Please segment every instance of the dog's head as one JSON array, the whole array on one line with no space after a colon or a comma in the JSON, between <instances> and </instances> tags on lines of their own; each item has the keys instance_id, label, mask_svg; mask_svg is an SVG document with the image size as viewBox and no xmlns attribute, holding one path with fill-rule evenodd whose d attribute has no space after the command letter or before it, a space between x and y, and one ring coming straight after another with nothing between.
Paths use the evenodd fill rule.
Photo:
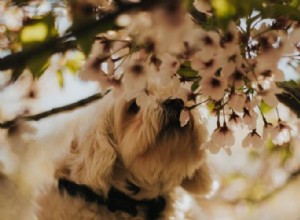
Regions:
<instances>
[{"instance_id":1,"label":"dog's head","mask_svg":"<svg viewBox=\"0 0 300 220\"><path fill-rule=\"evenodd\" d=\"M195 110L189 111L190 119L186 126L181 126L179 120L180 114L184 107L184 102L178 98L161 98L156 92L147 93L150 102L142 108L138 105L136 97L129 100L125 93L117 97L110 94L100 102L99 107L92 116L94 123L85 131L81 133L82 137L73 143L73 156L70 167L70 178L81 184L86 184L96 190L101 190L105 193L112 186L116 188L135 199L150 199L166 193L180 185L189 191L196 194L205 194L210 188L210 178L205 161L205 151L199 148L205 140L206 132L199 119L199 113Z\"/></svg>"}]
</instances>

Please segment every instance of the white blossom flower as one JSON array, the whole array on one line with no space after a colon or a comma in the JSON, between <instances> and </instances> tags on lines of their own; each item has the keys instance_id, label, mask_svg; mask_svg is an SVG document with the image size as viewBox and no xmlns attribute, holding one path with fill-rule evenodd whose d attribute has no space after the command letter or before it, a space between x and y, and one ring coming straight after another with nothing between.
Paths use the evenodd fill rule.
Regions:
<instances>
[{"instance_id":1,"label":"white blossom flower","mask_svg":"<svg viewBox=\"0 0 300 220\"><path fill-rule=\"evenodd\" d=\"M243 123L243 124L247 125L250 130L256 129L257 119L258 115L257 114L254 110L249 110L245 108L244 107Z\"/></svg>"},{"instance_id":2,"label":"white blossom flower","mask_svg":"<svg viewBox=\"0 0 300 220\"><path fill-rule=\"evenodd\" d=\"M275 91L271 89L267 90L263 90L259 92L259 94L266 104L272 107L276 107L279 103L278 98L277 100L276 94L277 94L279 93L275 93Z\"/></svg>"},{"instance_id":3,"label":"white blossom flower","mask_svg":"<svg viewBox=\"0 0 300 220\"><path fill-rule=\"evenodd\" d=\"M222 126L221 126L214 131L211 137L215 144L220 145L218 146L223 147L227 146L229 147L235 144L235 139L232 130L225 124Z\"/></svg>"},{"instance_id":4,"label":"white blossom flower","mask_svg":"<svg viewBox=\"0 0 300 220\"><path fill-rule=\"evenodd\" d=\"M273 144L280 145L282 145L290 141L291 137L291 127L284 122L283 121L279 121L277 125L275 126L273 134L272 139Z\"/></svg>"},{"instance_id":5,"label":"white blossom flower","mask_svg":"<svg viewBox=\"0 0 300 220\"><path fill-rule=\"evenodd\" d=\"M226 152L228 156L231 156L232 155L232 151L230 147L226 146L223 148L225 152Z\"/></svg>"},{"instance_id":6,"label":"white blossom flower","mask_svg":"<svg viewBox=\"0 0 300 220\"><path fill-rule=\"evenodd\" d=\"M207 47L207 48L201 50L195 53L190 57L191 65L192 69L198 71L199 75L203 76L214 75L220 68L221 70L221 65L220 61L216 55L217 51L213 49Z\"/></svg>"},{"instance_id":7,"label":"white blossom flower","mask_svg":"<svg viewBox=\"0 0 300 220\"><path fill-rule=\"evenodd\" d=\"M131 60L133 61L129 62L126 68L124 76L124 82L123 80L124 87L127 91L134 90L143 90L146 88L148 75L147 76L148 72L147 65L145 65L142 61L138 60Z\"/></svg>"},{"instance_id":8,"label":"white blossom flower","mask_svg":"<svg viewBox=\"0 0 300 220\"><path fill-rule=\"evenodd\" d=\"M242 122L243 124L243 122L240 116L238 115L233 111L232 114L229 115L228 124L229 127L233 130L238 130L242 128L243 126Z\"/></svg>"},{"instance_id":9,"label":"white blossom flower","mask_svg":"<svg viewBox=\"0 0 300 220\"><path fill-rule=\"evenodd\" d=\"M273 124L267 122L267 123L264 124L262 138L265 142L268 138L275 136L273 135L275 131L274 132L274 128Z\"/></svg>"},{"instance_id":10,"label":"white blossom flower","mask_svg":"<svg viewBox=\"0 0 300 220\"><path fill-rule=\"evenodd\" d=\"M237 26L234 22L230 22L228 26L228 28L227 32L223 37L221 40L221 45L224 49L225 54L226 54L229 56L233 54L238 50L239 50L239 32L237 28Z\"/></svg>"},{"instance_id":11,"label":"white blossom flower","mask_svg":"<svg viewBox=\"0 0 300 220\"><path fill-rule=\"evenodd\" d=\"M298 27L299 28L295 28L291 33L289 37L289 42L293 45L297 45L300 41L300 28Z\"/></svg>"},{"instance_id":12,"label":"white blossom flower","mask_svg":"<svg viewBox=\"0 0 300 220\"><path fill-rule=\"evenodd\" d=\"M85 81L97 81L100 85L102 90L104 90L109 87L113 86L117 86L119 84L118 82L118 78L114 75L110 75L110 76L106 73L100 68L101 62L97 57L93 57L88 59L83 67L80 74L80 78Z\"/></svg>"},{"instance_id":13,"label":"white blossom flower","mask_svg":"<svg viewBox=\"0 0 300 220\"><path fill-rule=\"evenodd\" d=\"M196 96L195 95L190 89L181 84L177 91L176 92L172 97L173 98L179 98L183 100L185 104L185 106L187 106L194 105L195 103Z\"/></svg>"},{"instance_id":14,"label":"white blossom flower","mask_svg":"<svg viewBox=\"0 0 300 220\"><path fill-rule=\"evenodd\" d=\"M184 110L181 111L180 116L180 120L179 118L180 122L180 126L183 127L189 122L190 118L190 113L189 111L184 109Z\"/></svg>"},{"instance_id":15,"label":"white blossom flower","mask_svg":"<svg viewBox=\"0 0 300 220\"><path fill-rule=\"evenodd\" d=\"M124 27L129 26L132 21L132 17L128 14L123 14L119 16L118 17L116 20L117 24L122 27Z\"/></svg>"},{"instance_id":16,"label":"white blossom flower","mask_svg":"<svg viewBox=\"0 0 300 220\"><path fill-rule=\"evenodd\" d=\"M279 49L272 49L265 52L256 57L256 63L255 68L254 70L257 76L258 80L259 81L263 81L261 80L268 79L274 81L281 80L283 79L283 75L281 71L278 70L278 63L280 59L281 57L282 59L282 54Z\"/></svg>"},{"instance_id":17,"label":"white blossom flower","mask_svg":"<svg viewBox=\"0 0 300 220\"><path fill-rule=\"evenodd\" d=\"M262 139L258 133L257 134L256 129L255 129L249 133L244 139L242 142L242 146L245 148L250 147L260 148L263 147L264 143Z\"/></svg>"},{"instance_id":18,"label":"white blossom flower","mask_svg":"<svg viewBox=\"0 0 300 220\"><path fill-rule=\"evenodd\" d=\"M246 103L245 102L245 107L250 110L253 110L256 106L257 108L258 102L257 98L258 97L254 96L252 98L251 100L249 96L247 96Z\"/></svg>"},{"instance_id":19,"label":"white blossom flower","mask_svg":"<svg viewBox=\"0 0 300 220\"><path fill-rule=\"evenodd\" d=\"M138 93L136 97L136 103L141 109L145 109L149 108L152 109L156 109L158 107L158 103L156 97L151 95L147 94L145 90L143 90Z\"/></svg>"},{"instance_id":20,"label":"white blossom flower","mask_svg":"<svg viewBox=\"0 0 300 220\"><path fill-rule=\"evenodd\" d=\"M176 73L180 66L180 64L178 60L173 56L168 53L165 53L161 56L160 57L161 63L158 74L155 76L159 78L161 84L165 85L169 83L172 78L173 78L175 73Z\"/></svg>"},{"instance_id":21,"label":"white blossom flower","mask_svg":"<svg viewBox=\"0 0 300 220\"><path fill-rule=\"evenodd\" d=\"M24 15L24 14L23 10L19 7L8 7L6 10L2 11L2 24L6 24L5 25L9 30L16 31L20 30L20 29L22 26L22 19Z\"/></svg>"},{"instance_id":22,"label":"white blossom flower","mask_svg":"<svg viewBox=\"0 0 300 220\"><path fill-rule=\"evenodd\" d=\"M274 83L269 80L265 80L264 83L260 89L257 94L257 96L259 99L263 99L265 102L267 104L272 107L276 107L277 106L279 102L276 96L276 94L280 93L281 91Z\"/></svg>"},{"instance_id":23,"label":"white blossom flower","mask_svg":"<svg viewBox=\"0 0 300 220\"><path fill-rule=\"evenodd\" d=\"M234 110L238 112L243 112L243 108L244 109L247 97L246 96L244 93L234 93L229 96L228 105Z\"/></svg>"},{"instance_id":24,"label":"white blossom flower","mask_svg":"<svg viewBox=\"0 0 300 220\"><path fill-rule=\"evenodd\" d=\"M200 40L200 43L202 51L203 49L207 51L208 49L212 50L216 50L215 51L216 54L220 46L219 45L220 40L220 36L217 32L213 31L204 31L198 36L198 40Z\"/></svg>"},{"instance_id":25,"label":"white blossom flower","mask_svg":"<svg viewBox=\"0 0 300 220\"><path fill-rule=\"evenodd\" d=\"M203 51L202 54L213 55L213 56L217 55L217 54L220 47L219 41L220 43L220 36L217 32L211 31L207 31L201 28L193 28L189 33L184 40L185 49L186 49L189 55L193 54L197 51L199 52Z\"/></svg>"},{"instance_id":26,"label":"white blossom flower","mask_svg":"<svg viewBox=\"0 0 300 220\"><path fill-rule=\"evenodd\" d=\"M171 72L172 74L176 73L180 66L180 64L177 58L173 56L169 53L164 53L158 58L160 58L162 63L161 62L160 71L163 72Z\"/></svg>"},{"instance_id":27,"label":"white blossom flower","mask_svg":"<svg viewBox=\"0 0 300 220\"><path fill-rule=\"evenodd\" d=\"M210 76L206 77L203 77L201 81L201 91L204 96L210 97L215 100L219 100L223 98L225 91L226 87L227 89L227 84L226 80L222 77Z\"/></svg>"},{"instance_id":28,"label":"white blossom flower","mask_svg":"<svg viewBox=\"0 0 300 220\"><path fill-rule=\"evenodd\" d=\"M228 77L232 77L230 76L235 72L236 68L236 63L234 62L224 61L224 64L222 66L222 75L227 78L229 79L227 80L231 79ZM231 82L228 84L232 84Z\"/></svg>"},{"instance_id":29,"label":"white blossom flower","mask_svg":"<svg viewBox=\"0 0 300 220\"><path fill-rule=\"evenodd\" d=\"M234 87L235 88L241 88L245 84L244 82L245 72L241 69L236 68L235 71L232 72L228 77L228 84ZM223 74L223 71L222 72Z\"/></svg>"},{"instance_id":30,"label":"white blossom flower","mask_svg":"<svg viewBox=\"0 0 300 220\"><path fill-rule=\"evenodd\" d=\"M212 140L209 141L203 144L202 148L207 149L211 152L209 153L216 154L220 151L221 147Z\"/></svg>"},{"instance_id":31,"label":"white blossom flower","mask_svg":"<svg viewBox=\"0 0 300 220\"><path fill-rule=\"evenodd\" d=\"M208 12L212 10L212 8L211 4L209 0L198 0L194 1L194 4L195 8L201 12Z\"/></svg>"}]
</instances>

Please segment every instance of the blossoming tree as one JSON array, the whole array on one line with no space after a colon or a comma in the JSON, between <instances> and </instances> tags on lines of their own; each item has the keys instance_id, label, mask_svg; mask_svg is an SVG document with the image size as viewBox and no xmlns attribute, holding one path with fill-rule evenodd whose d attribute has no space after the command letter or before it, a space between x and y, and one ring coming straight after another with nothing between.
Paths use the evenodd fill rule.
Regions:
<instances>
[{"instance_id":1,"label":"blossoming tree","mask_svg":"<svg viewBox=\"0 0 300 220\"><path fill-rule=\"evenodd\" d=\"M292 111L295 117L300 115L300 90L296 81L288 81L290 72L299 72L300 14L300 2L296 0L251 0L247 1L225 0L166 0L162 1L156 0L125 1L87 0L70 1L56 0L6 0L0 2L0 40L1 56L0 60L1 80L1 90L4 90L19 80L22 75L29 72L36 82L49 68L57 77L57 83L63 87L65 75L71 73L75 75L79 74L82 80L90 80L98 82L102 89L102 94L97 94L70 105L33 115L24 112L11 119L2 121L0 125L2 129L14 129L22 119L26 121L43 119L50 115L79 107L100 98L112 87L123 87L129 94L128 100L135 98L139 108L146 108L154 97L147 91L148 81L155 82L160 87L166 88L174 94L171 98L181 98L186 104L180 115L181 126L185 126L189 119L188 111L196 107L205 108L211 117L216 119L209 140L201 146L214 155L224 151L230 156L242 126L246 133L241 142L241 147L254 149L260 155L261 149L266 148L268 157L273 159L271 152L281 152L283 164L292 157L290 144L293 131L291 124L283 119L279 105L283 104ZM294 165L287 173L286 180L298 173ZM276 112L275 116L267 117L270 111ZM31 87L30 95L35 96Z\"/></svg>"}]
</instances>

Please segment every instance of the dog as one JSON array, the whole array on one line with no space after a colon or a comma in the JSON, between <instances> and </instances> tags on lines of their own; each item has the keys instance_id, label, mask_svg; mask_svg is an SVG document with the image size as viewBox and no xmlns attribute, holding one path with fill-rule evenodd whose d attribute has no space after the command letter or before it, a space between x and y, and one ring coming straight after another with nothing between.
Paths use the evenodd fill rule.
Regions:
<instances>
[{"instance_id":1,"label":"dog","mask_svg":"<svg viewBox=\"0 0 300 220\"><path fill-rule=\"evenodd\" d=\"M147 105L146 109L139 106L136 98L128 99L126 92L116 95L111 92L96 104L92 104L84 113L85 117L77 125L78 129L69 148L69 154L56 172L57 184L50 187L41 194L37 200L37 215L39 220L100 219L200 219L199 215L195 213L197 208L191 210L193 198L187 196L186 191L195 195L204 195L210 191L211 181L208 167L205 161L205 150L200 148L201 144L205 141L206 131L199 118L199 112L195 109L189 111L190 120L183 127L178 120L185 104L181 98L160 98L160 93L154 89L148 88L148 94L151 94L154 105ZM187 197L191 207L184 208Z\"/></svg>"},{"instance_id":2,"label":"dog","mask_svg":"<svg viewBox=\"0 0 300 220\"><path fill-rule=\"evenodd\" d=\"M141 108L138 102L138 97L130 97L125 90L117 94L113 92L108 93L103 99L86 107L77 114L74 135L66 135L73 132L65 128L57 129L56 133L65 133L66 137L60 145L68 143L65 150L55 146L49 149L40 147L38 142L29 143L21 141L11 143L14 155L19 161L15 172L8 176L6 171L0 173L0 183L3 192L0 197L1 206L0 210L1 216L5 219L69 220L118 219L201 219L201 208L197 206L195 199L191 195L204 195L210 191L211 181L208 167L205 160L205 150L199 147L206 141L206 130L199 117L199 112L195 109L189 110L189 121L182 127L179 117L186 104L181 98L172 98L172 94L162 94L160 89L149 84L147 88L147 93L151 102ZM45 124L54 119L43 119ZM16 145L22 145L16 153ZM47 163L46 167L38 165ZM55 161L54 166L48 165ZM66 116L56 116L62 118Z\"/></svg>"}]
</instances>

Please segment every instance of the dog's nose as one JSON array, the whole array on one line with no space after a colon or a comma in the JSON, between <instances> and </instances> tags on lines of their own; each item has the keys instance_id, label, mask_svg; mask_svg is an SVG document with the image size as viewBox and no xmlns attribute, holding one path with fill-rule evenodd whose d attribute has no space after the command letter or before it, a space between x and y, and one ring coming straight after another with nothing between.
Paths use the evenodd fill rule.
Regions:
<instances>
[{"instance_id":1,"label":"dog's nose","mask_svg":"<svg viewBox=\"0 0 300 220\"><path fill-rule=\"evenodd\" d=\"M177 98L175 99L169 99L163 102L162 105L164 109L163 119L162 124L166 128L178 128L180 125L180 114L184 107L184 103L182 99Z\"/></svg>"},{"instance_id":2,"label":"dog's nose","mask_svg":"<svg viewBox=\"0 0 300 220\"><path fill-rule=\"evenodd\" d=\"M164 102L163 105L164 106L166 110L172 111L181 112L181 109L182 111L184 107L184 103L182 99L177 98L175 99L169 99Z\"/></svg>"}]
</instances>

